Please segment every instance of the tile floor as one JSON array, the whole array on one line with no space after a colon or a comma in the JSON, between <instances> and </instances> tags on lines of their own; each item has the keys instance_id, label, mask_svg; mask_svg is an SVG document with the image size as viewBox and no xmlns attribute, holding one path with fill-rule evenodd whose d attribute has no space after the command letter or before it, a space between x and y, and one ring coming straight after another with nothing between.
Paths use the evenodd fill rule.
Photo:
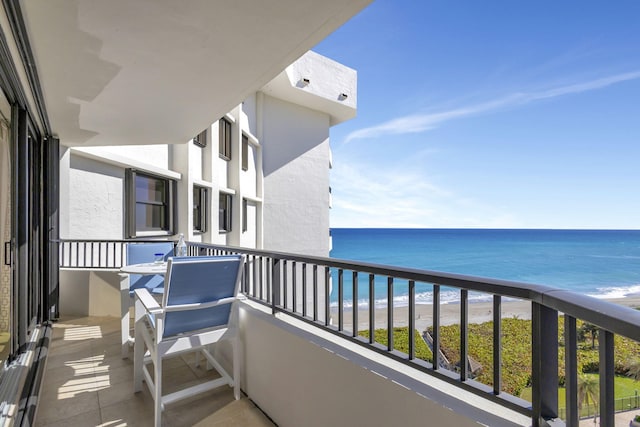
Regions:
<instances>
[{"instance_id":1,"label":"tile floor","mask_svg":"<svg viewBox=\"0 0 640 427\"><path fill-rule=\"evenodd\" d=\"M63 319L54 325L48 360L37 412L35 425L44 427L63 426L67 427L80 426L153 426L153 402L146 385L142 392L134 393L132 381L133 367L131 359L122 359L120 353L120 340L119 318L89 318ZM186 400L169 405L163 413L163 426L274 426L272 422L246 397L235 402L231 388L224 386L217 389ZM195 367L193 354L167 360L164 367L163 384L191 383L217 375L215 371L206 371L203 366Z\"/></svg>"}]
</instances>

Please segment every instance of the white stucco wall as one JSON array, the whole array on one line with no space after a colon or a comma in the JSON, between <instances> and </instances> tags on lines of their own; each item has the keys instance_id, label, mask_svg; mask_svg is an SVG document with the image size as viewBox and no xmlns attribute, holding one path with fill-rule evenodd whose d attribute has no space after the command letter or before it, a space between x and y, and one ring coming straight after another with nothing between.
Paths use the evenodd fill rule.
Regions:
<instances>
[{"instance_id":1,"label":"white stucco wall","mask_svg":"<svg viewBox=\"0 0 640 427\"><path fill-rule=\"evenodd\" d=\"M403 366L373 352L298 321L291 321L285 316L273 316L249 303L242 303L240 310L240 333L244 356L242 387L249 397L280 426L477 426L481 425L504 426L530 425L531 419L416 370Z\"/></svg>"},{"instance_id":2,"label":"white stucco wall","mask_svg":"<svg viewBox=\"0 0 640 427\"><path fill-rule=\"evenodd\" d=\"M255 93L254 93L243 101L242 106L242 113L244 117L244 120L246 120L247 128L253 135L257 135L257 98Z\"/></svg>"},{"instance_id":3,"label":"white stucco wall","mask_svg":"<svg viewBox=\"0 0 640 427\"><path fill-rule=\"evenodd\" d=\"M124 197L124 169L79 156L73 155L68 151L63 155L68 156L61 164L61 176L66 175L64 181L67 185L63 185L61 178L60 199L65 206L60 215L61 227L61 238L70 239L122 239L124 235L123 201ZM68 164L68 168L62 168L64 164Z\"/></svg>"},{"instance_id":4,"label":"white stucco wall","mask_svg":"<svg viewBox=\"0 0 640 427\"><path fill-rule=\"evenodd\" d=\"M166 169L171 169L169 150L169 145L164 145L151 144L147 145L137 145L111 146L91 147L87 149L96 154L109 153L128 158L134 159L159 168Z\"/></svg>"},{"instance_id":5,"label":"white stucco wall","mask_svg":"<svg viewBox=\"0 0 640 427\"><path fill-rule=\"evenodd\" d=\"M248 143L248 170L240 170L240 187L242 190L243 197L257 197L258 193L257 188L257 174L256 167L257 147L250 142Z\"/></svg>"},{"instance_id":6,"label":"white stucco wall","mask_svg":"<svg viewBox=\"0 0 640 427\"><path fill-rule=\"evenodd\" d=\"M247 231L243 232L241 236L241 240L240 244L244 247L256 247L257 215L257 207L255 202L249 201L247 203Z\"/></svg>"},{"instance_id":7,"label":"white stucco wall","mask_svg":"<svg viewBox=\"0 0 640 427\"><path fill-rule=\"evenodd\" d=\"M263 129L262 134L264 185L264 245L265 249L321 256L328 256L329 248L329 116L325 114L265 95L263 103Z\"/></svg>"}]
</instances>

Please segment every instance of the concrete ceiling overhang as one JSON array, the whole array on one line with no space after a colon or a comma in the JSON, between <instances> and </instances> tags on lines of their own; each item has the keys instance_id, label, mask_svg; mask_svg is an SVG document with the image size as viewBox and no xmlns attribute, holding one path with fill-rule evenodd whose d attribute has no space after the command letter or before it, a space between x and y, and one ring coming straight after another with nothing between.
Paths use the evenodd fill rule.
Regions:
<instances>
[{"instance_id":1,"label":"concrete ceiling overhang","mask_svg":"<svg viewBox=\"0 0 640 427\"><path fill-rule=\"evenodd\" d=\"M227 1L201 0L62 0L56 1L22 0L20 4L52 131L67 146L182 143L189 139L275 77L290 64L367 5L372 0L241 0Z\"/></svg>"}]
</instances>

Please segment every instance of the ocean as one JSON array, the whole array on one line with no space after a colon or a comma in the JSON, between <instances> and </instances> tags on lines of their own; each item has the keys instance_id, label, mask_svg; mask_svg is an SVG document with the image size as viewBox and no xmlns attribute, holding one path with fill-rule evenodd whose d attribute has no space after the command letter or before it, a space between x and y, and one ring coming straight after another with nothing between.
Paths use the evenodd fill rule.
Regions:
<instances>
[{"instance_id":1,"label":"ocean","mask_svg":"<svg viewBox=\"0 0 640 427\"><path fill-rule=\"evenodd\" d=\"M640 230L551 230L529 229L359 229L336 228L331 230L333 246L330 256L334 258L416 268L546 285L602 298L617 298L640 293ZM431 303L431 285L416 284L416 303ZM381 306L386 304L386 278L376 278L375 298ZM401 284L394 286L394 300L396 305L404 305L407 301L407 288ZM368 300L366 279L362 279L358 294L358 305L366 305ZM442 303L455 302L459 295L458 291L443 289L441 295ZM351 286L344 285L345 306L352 306ZM337 304L337 275L333 280L332 304ZM471 294L470 300L489 300L491 295Z\"/></svg>"}]
</instances>

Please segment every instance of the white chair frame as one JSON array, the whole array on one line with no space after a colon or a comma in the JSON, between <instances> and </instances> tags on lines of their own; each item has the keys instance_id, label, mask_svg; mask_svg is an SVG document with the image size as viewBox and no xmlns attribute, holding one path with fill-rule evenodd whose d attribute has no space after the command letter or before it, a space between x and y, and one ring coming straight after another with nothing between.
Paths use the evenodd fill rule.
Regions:
<instances>
[{"instance_id":1,"label":"white chair frame","mask_svg":"<svg viewBox=\"0 0 640 427\"><path fill-rule=\"evenodd\" d=\"M225 298L215 301L203 303L166 306L167 294L166 292L161 306L146 288L135 289L135 319L134 372L134 392L142 391L142 381L146 383L154 400L154 411L155 425L160 427L162 411L166 405L224 385L232 386L235 400L240 399L240 376L241 348L237 328L238 316L237 297ZM195 385L170 394L162 395L162 359L166 357L197 351L203 354L209 366L213 366L222 377ZM163 337L166 313L174 311L195 310L214 307L225 304L232 304L229 323L213 328L186 333L170 337ZM234 366L230 375L213 356L210 351L210 346L222 340L230 341L233 355L232 362ZM242 256L238 273L235 294L237 295L244 259ZM153 379L146 365L153 364ZM155 324L149 321L151 315Z\"/></svg>"}]
</instances>

